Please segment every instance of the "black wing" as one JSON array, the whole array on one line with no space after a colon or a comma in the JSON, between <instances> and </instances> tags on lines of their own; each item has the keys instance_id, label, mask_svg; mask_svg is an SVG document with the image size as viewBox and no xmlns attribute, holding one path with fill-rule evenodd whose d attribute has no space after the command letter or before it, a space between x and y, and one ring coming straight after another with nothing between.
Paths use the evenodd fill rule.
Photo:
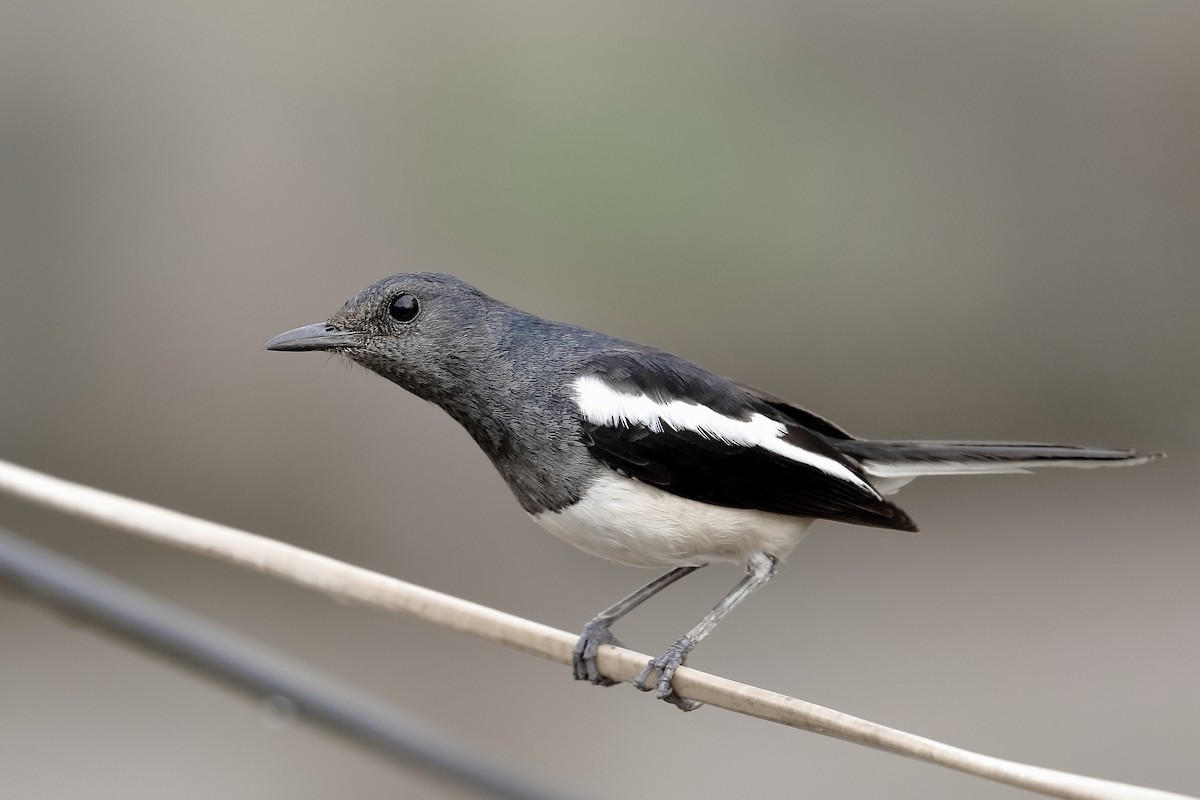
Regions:
<instances>
[{"instance_id":1,"label":"black wing","mask_svg":"<svg viewBox=\"0 0 1200 800\"><path fill-rule=\"evenodd\" d=\"M886 501L868 487L762 447L733 443L692 430L663 425L659 431L637 423L599 424L586 418L583 422L584 442L593 456L615 470L683 497L720 506L758 509L776 513L903 530L917 530L913 522L901 509ZM727 417L745 422L757 413L786 426L780 441L838 463L861 479L862 469L796 420L806 414L776 398L750 393L740 386L661 351L632 351L606 354L590 362L588 372L622 394L644 395L662 404L676 400L704 405ZM849 438L837 427L810 414L824 427L823 434Z\"/></svg>"},{"instance_id":2,"label":"black wing","mask_svg":"<svg viewBox=\"0 0 1200 800\"><path fill-rule=\"evenodd\" d=\"M732 380L733 385L750 395L764 402L785 416L788 420L808 429L819 433L825 437L840 440L854 440L853 436L834 423L808 410L795 405L784 399L755 387Z\"/></svg>"}]
</instances>

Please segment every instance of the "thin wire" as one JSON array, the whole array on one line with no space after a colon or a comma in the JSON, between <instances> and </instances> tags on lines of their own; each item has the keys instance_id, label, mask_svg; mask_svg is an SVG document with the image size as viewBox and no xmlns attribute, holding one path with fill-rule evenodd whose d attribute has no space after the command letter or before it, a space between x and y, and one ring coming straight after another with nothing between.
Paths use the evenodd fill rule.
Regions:
<instances>
[{"instance_id":1,"label":"thin wire","mask_svg":"<svg viewBox=\"0 0 1200 800\"><path fill-rule=\"evenodd\" d=\"M338 597L407 613L420 619L569 666L576 635L243 531L70 482L0 461L0 490L76 516L252 568ZM983 755L832 710L812 703L682 666L672 682L677 695L712 706L932 763L1049 796L1074 800L1200 800L1187 796L1048 769ZM606 644L599 649L598 662L604 675L627 682L632 680L650 659L647 655Z\"/></svg>"},{"instance_id":2,"label":"thin wire","mask_svg":"<svg viewBox=\"0 0 1200 800\"><path fill-rule=\"evenodd\" d=\"M494 797L512 800L547 800L564 796L538 787L492 760L472 753L430 724L388 707L384 700L369 695L297 661L54 552L0 529L0 581L32 598L87 623L108 634L201 673L221 683L267 701L302 720L309 721L372 748L390 758Z\"/></svg>"}]
</instances>

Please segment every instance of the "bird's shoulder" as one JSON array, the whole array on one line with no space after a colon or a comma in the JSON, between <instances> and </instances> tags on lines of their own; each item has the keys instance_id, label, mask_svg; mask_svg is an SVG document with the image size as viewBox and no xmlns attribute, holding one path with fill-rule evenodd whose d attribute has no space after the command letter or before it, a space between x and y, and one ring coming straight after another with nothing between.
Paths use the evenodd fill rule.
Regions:
<instances>
[{"instance_id":1,"label":"bird's shoulder","mask_svg":"<svg viewBox=\"0 0 1200 800\"><path fill-rule=\"evenodd\" d=\"M665 401L676 401L699 404L734 418L743 418L757 413L792 428L814 432L825 438L847 440L855 438L832 421L779 396L750 385L715 374L694 363L665 351L618 341L615 345L584 359L574 378L588 377L601 380L610 387L632 395L641 394Z\"/></svg>"},{"instance_id":2,"label":"bird's shoulder","mask_svg":"<svg viewBox=\"0 0 1200 800\"><path fill-rule=\"evenodd\" d=\"M743 416L750 412L770 410L763 402L739 385L669 352L620 341L584 359L575 381L597 381L619 392L633 396L644 396L662 402L676 401L703 405L719 413L731 416Z\"/></svg>"}]
</instances>

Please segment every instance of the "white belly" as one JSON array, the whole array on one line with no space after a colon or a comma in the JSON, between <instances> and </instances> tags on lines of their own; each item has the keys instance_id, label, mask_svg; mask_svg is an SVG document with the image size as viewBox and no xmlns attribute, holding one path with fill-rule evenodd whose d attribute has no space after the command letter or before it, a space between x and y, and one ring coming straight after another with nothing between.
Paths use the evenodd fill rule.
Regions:
<instances>
[{"instance_id":1,"label":"white belly","mask_svg":"<svg viewBox=\"0 0 1200 800\"><path fill-rule=\"evenodd\" d=\"M671 567L724 561L742 563L755 553L767 553L781 561L804 537L813 519L757 511L722 507L685 499L652 486L608 471L591 486L582 500L564 510L533 515L533 519L556 536L590 554L631 566L648 567Z\"/></svg>"}]
</instances>

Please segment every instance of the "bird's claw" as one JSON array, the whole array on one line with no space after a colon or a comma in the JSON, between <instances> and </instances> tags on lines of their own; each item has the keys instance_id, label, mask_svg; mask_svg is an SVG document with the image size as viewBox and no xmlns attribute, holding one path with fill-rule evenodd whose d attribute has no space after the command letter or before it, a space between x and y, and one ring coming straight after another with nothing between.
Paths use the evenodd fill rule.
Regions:
<instances>
[{"instance_id":1,"label":"bird's claw","mask_svg":"<svg viewBox=\"0 0 1200 800\"><path fill-rule=\"evenodd\" d=\"M611 633L608 622L601 619L593 619L587 623L573 650L573 666L575 680L585 680L600 686L612 686L619 682L605 676L600 672L597 662L598 647L603 644L610 644L620 647L624 645Z\"/></svg>"},{"instance_id":2,"label":"bird's claw","mask_svg":"<svg viewBox=\"0 0 1200 800\"><path fill-rule=\"evenodd\" d=\"M647 665L634 679L633 685L641 691L655 691L658 698L670 703L685 712L695 710L704 704L699 702L683 698L676 694L672 685L672 679L678 667L684 663L687 655L694 645L688 637L683 637L670 646L666 652L656 658L650 660Z\"/></svg>"}]
</instances>

